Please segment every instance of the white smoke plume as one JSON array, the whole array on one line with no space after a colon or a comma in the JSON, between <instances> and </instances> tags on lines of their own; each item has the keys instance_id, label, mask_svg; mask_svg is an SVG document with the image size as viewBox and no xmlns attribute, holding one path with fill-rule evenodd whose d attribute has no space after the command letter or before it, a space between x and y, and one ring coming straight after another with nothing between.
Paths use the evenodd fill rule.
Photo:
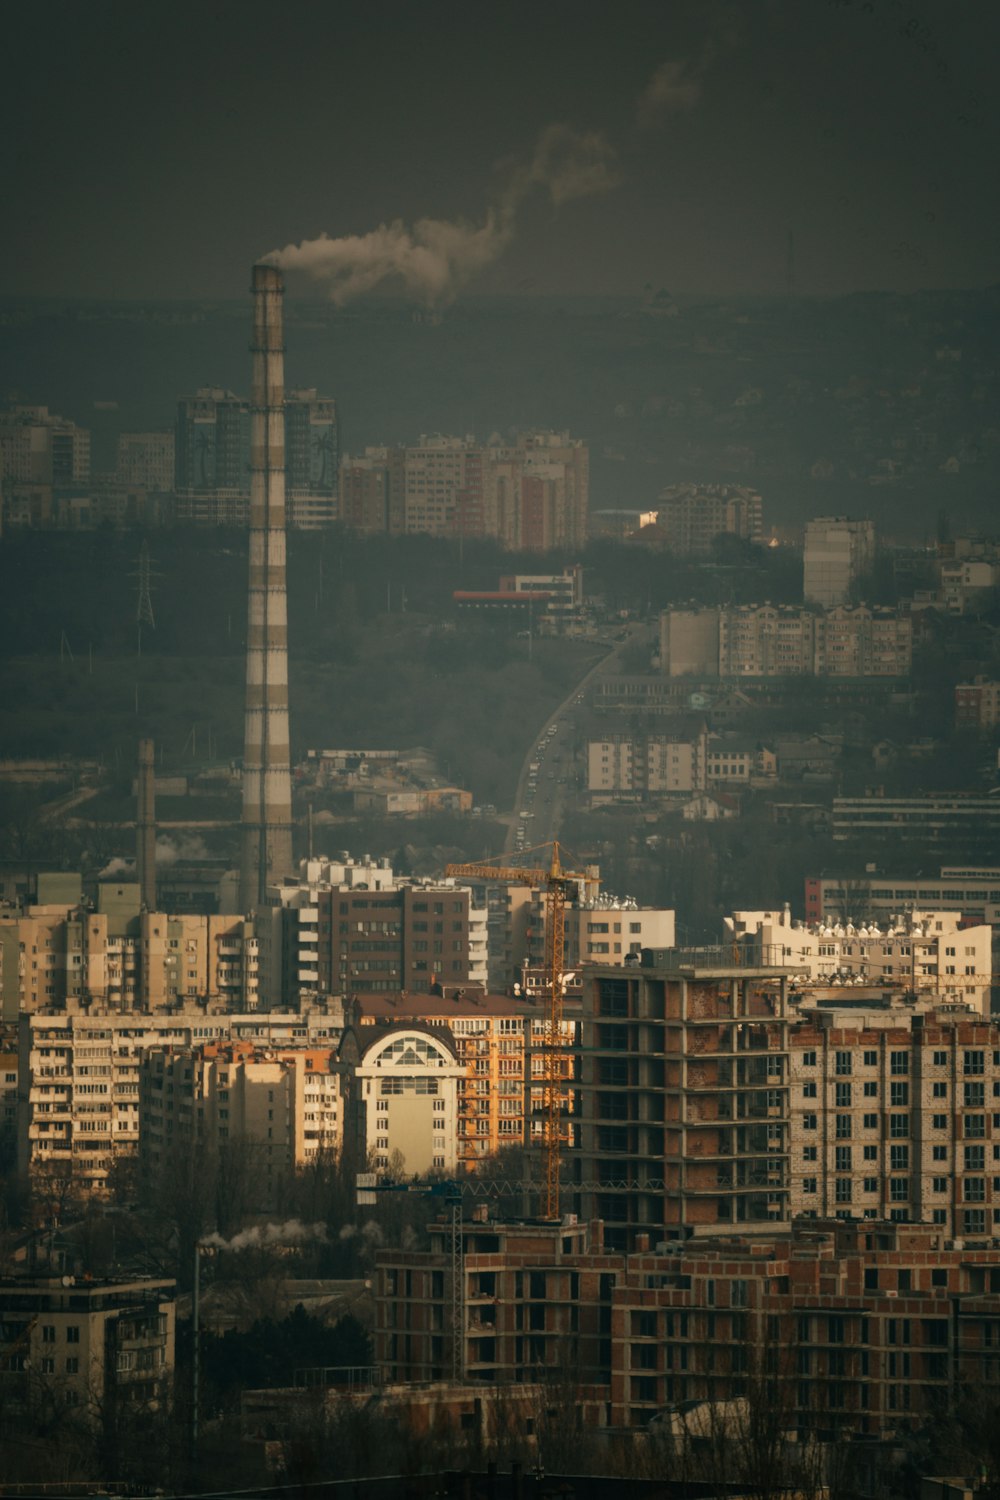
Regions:
<instances>
[{"instance_id":1,"label":"white smoke plume","mask_svg":"<svg viewBox=\"0 0 1000 1500\"><path fill-rule=\"evenodd\" d=\"M422 217L409 228L399 219L361 235L330 238L327 234L270 252L263 260L287 270L302 271L327 284L332 300L340 306L388 281L401 283L407 293L433 307L450 301L463 286L502 255L514 236L518 210L525 199L536 190L545 193L556 208L574 199L608 191L617 183L615 150L600 132L580 132L565 124L551 124L541 132L530 159L507 166L506 184L498 203L488 209L482 224Z\"/></svg>"},{"instance_id":2,"label":"white smoke plume","mask_svg":"<svg viewBox=\"0 0 1000 1500\"><path fill-rule=\"evenodd\" d=\"M199 835L186 834L174 839L162 834L156 838L155 853L155 862L159 865L171 865L181 860L202 860L209 857L209 851L203 839Z\"/></svg>"},{"instance_id":3,"label":"white smoke plume","mask_svg":"<svg viewBox=\"0 0 1000 1500\"><path fill-rule=\"evenodd\" d=\"M326 1226L322 1223L306 1224L296 1219L284 1222L251 1227L226 1240L216 1232L204 1237L198 1242L201 1246L235 1251L272 1246L285 1246L310 1241L327 1241Z\"/></svg>"},{"instance_id":4,"label":"white smoke plume","mask_svg":"<svg viewBox=\"0 0 1000 1500\"><path fill-rule=\"evenodd\" d=\"M705 77L721 54L738 46L741 34L741 16L735 7L723 4L706 6L705 17L709 32L696 57L668 57L656 68L636 103L636 122L641 131L655 128L664 118L692 112L701 102Z\"/></svg>"},{"instance_id":5,"label":"white smoke plume","mask_svg":"<svg viewBox=\"0 0 1000 1500\"><path fill-rule=\"evenodd\" d=\"M134 874L135 870L134 861L129 861L119 857L114 857L98 874L97 879L110 878L120 875Z\"/></svg>"}]
</instances>

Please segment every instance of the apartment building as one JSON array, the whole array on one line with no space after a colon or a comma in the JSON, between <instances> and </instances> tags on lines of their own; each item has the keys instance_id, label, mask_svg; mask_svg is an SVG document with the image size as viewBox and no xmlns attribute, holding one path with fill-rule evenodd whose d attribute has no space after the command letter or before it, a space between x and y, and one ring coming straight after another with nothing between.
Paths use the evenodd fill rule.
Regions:
<instances>
[{"instance_id":1,"label":"apartment building","mask_svg":"<svg viewBox=\"0 0 1000 1500\"><path fill-rule=\"evenodd\" d=\"M941 866L938 875L896 875L865 871L850 875L807 876L804 889L804 911L809 922L853 922L856 926L875 917L884 920L915 909L959 912L967 919L997 925L1000 921L1000 868L993 866Z\"/></svg>"},{"instance_id":2,"label":"apartment building","mask_svg":"<svg viewBox=\"0 0 1000 1500\"><path fill-rule=\"evenodd\" d=\"M761 495L743 486L682 483L669 486L660 493L657 503L656 523L670 551L681 556L709 556L716 537L726 535L759 544L763 534Z\"/></svg>"},{"instance_id":3,"label":"apartment building","mask_svg":"<svg viewBox=\"0 0 1000 1500\"><path fill-rule=\"evenodd\" d=\"M69 420L51 413L47 406L18 404L0 414L0 476L5 482L5 490L15 491L22 485L40 487L51 497L53 491L88 483L90 476L90 433Z\"/></svg>"},{"instance_id":4,"label":"apartment building","mask_svg":"<svg viewBox=\"0 0 1000 1500\"><path fill-rule=\"evenodd\" d=\"M250 1042L202 1042L195 1047L148 1047L139 1061L139 1167L144 1180L154 1180L178 1153L220 1152L236 1141L252 1155L257 1210L265 1212L276 1209L275 1185L290 1171L307 1165L323 1153L339 1154L343 1142L344 1106L336 1046L268 1048Z\"/></svg>"},{"instance_id":5,"label":"apartment building","mask_svg":"<svg viewBox=\"0 0 1000 1500\"><path fill-rule=\"evenodd\" d=\"M863 840L868 844L909 840L949 846L971 853L979 849L988 854L996 850L1000 833L1000 798L963 792L935 793L911 797L886 796L878 791L855 797L834 797L832 805L832 834L836 841Z\"/></svg>"},{"instance_id":6,"label":"apartment building","mask_svg":"<svg viewBox=\"0 0 1000 1500\"><path fill-rule=\"evenodd\" d=\"M0 1280L0 1365L6 1413L21 1407L27 1411L36 1398L39 1382L75 1407L84 1420L95 1423L105 1419L109 1408L116 1399L153 1412L170 1406L173 1389L175 1338L175 1285L172 1281L136 1278L97 1282L70 1277L42 1278L21 1276Z\"/></svg>"},{"instance_id":7,"label":"apartment building","mask_svg":"<svg viewBox=\"0 0 1000 1500\"><path fill-rule=\"evenodd\" d=\"M22 1013L50 1009L84 999L102 1008L145 1011L177 1006L198 997L238 1009L256 1009L258 981L257 941L252 924L239 916L172 915L141 910L139 885L128 882L100 884L96 911L80 903L78 892L70 901L27 907L23 913L0 914L0 998L2 1019L15 1022Z\"/></svg>"},{"instance_id":8,"label":"apartment building","mask_svg":"<svg viewBox=\"0 0 1000 1500\"><path fill-rule=\"evenodd\" d=\"M610 732L587 743L587 788L592 803L628 800L641 801L647 798L688 794L706 787L709 736L703 720L668 732Z\"/></svg>"},{"instance_id":9,"label":"apartment building","mask_svg":"<svg viewBox=\"0 0 1000 1500\"><path fill-rule=\"evenodd\" d=\"M573 1372L574 1400L601 1399L609 1427L641 1429L666 1410L701 1403L743 1402L741 1431L761 1433L761 1441L836 1442L851 1434L891 1443L923 1423L959 1390L996 1382L1000 1343L1000 1252L994 1243L955 1244L932 1227L877 1221L799 1221L788 1231L679 1240L651 1247L644 1241L627 1257L603 1244L601 1223L524 1224L491 1219L483 1207L462 1224L460 1297L451 1295L453 1261L446 1223L431 1225L431 1252L382 1251L376 1259L375 1358L392 1380L428 1382L450 1374L456 1341L460 1372L469 1385L516 1385L553 1372Z\"/></svg>"},{"instance_id":10,"label":"apartment building","mask_svg":"<svg viewBox=\"0 0 1000 1500\"><path fill-rule=\"evenodd\" d=\"M175 434L170 430L121 433L118 438L115 477L116 486L156 492L168 492L173 490L175 477Z\"/></svg>"},{"instance_id":11,"label":"apartment building","mask_svg":"<svg viewBox=\"0 0 1000 1500\"><path fill-rule=\"evenodd\" d=\"M79 1189L101 1195L116 1159L136 1156L139 1144L140 1064L148 1049L188 1049L209 1043L250 1041L261 1047L303 1048L337 1042L342 1028L342 1010L314 1007L297 1014L225 1015L197 1005L171 1014L147 1015L71 1007L61 1011L24 1014L19 1023L17 1144L19 1171L67 1170Z\"/></svg>"},{"instance_id":12,"label":"apartment building","mask_svg":"<svg viewBox=\"0 0 1000 1500\"><path fill-rule=\"evenodd\" d=\"M392 1024L382 1025L369 1015L361 1025L361 1012L353 1011L359 1022L346 1027L340 1050L347 1104L346 1126L357 1162L374 1161L377 1170L396 1164L405 1174L454 1173L458 1167L459 1135L468 1122L466 1062L461 1060L449 1027L395 1019Z\"/></svg>"},{"instance_id":13,"label":"apartment building","mask_svg":"<svg viewBox=\"0 0 1000 1500\"><path fill-rule=\"evenodd\" d=\"M795 1021L790 1034L791 1128L791 1207L793 1215L885 1219L935 1224L945 1235L979 1238L1000 1234L1000 1028L978 1016L940 1010L928 1012L812 1012Z\"/></svg>"},{"instance_id":14,"label":"apartment building","mask_svg":"<svg viewBox=\"0 0 1000 1500\"><path fill-rule=\"evenodd\" d=\"M875 918L857 923L793 921L787 904L782 911L736 912L724 920L724 939L739 946L755 962L787 965L810 984L834 980L888 987L939 1003L948 1001L989 1015L992 981L992 926L966 923L957 912L915 912L889 918L883 930Z\"/></svg>"},{"instance_id":15,"label":"apartment building","mask_svg":"<svg viewBox=\"0 0 1000 1500\"><path fill-rule=\"evenodd\" d=\"M544 1045L546 1037L545 1006L529 999L486 994L454 993L449 989L446 995L410 994L360 997L350 1011L355 1031L361 1037L369 1027L404 1027L417 1024L443 1031L451 1038L457 1064L457 1115L455 1164L458 1171L469 1170L505 1147L539 1142L544 1108ZM567 1014L560 1029L567 1049L563 1064L567 1117L574 1115L573 1057L578 1033L577 1019ZM568 1117L566 1131L570 1144L576 1141L575 1120Z\"/></svg>"},{"instance_id":16,"label":"apartment building","mask_svg":"<svg viewBox=\"0 0 1000 1500\"><path fill-rule=\"evenodd\" d=\"M790 1141L787 970L780 967L735 967L722 951L648 950L641 966L585 970L579 1075L580 1148L572 1162L580 1190L569 1187L569 1204L584 1218L603 1219L607 1244L619 1250L633 1247L640 1233L657 1241L684 1226L694 1233L787 1221L790 1211L789 1155Z\"/></svg>"},{"instance_id":17,"label":"apartment building","mask_svg":"<svg viewBox=\"0 0 1000 1500\"><path fill-rule=\"evenodd\" d=\"M432 880L395 876L388 861L357 863L346 857L338 861L304 861L298 879L273 888L279 911L258 914L258 932L271 923L271 937L262 939L263 990L272 1004L295 1004L300 995L378 993L390 990L426 991L435 981L452 985L486 985L488 974L488 913L469 887L450 879Z\"/></svg>"},{"instance_id":18,"label":"apartment building","mask_svg":"<svg viewBox=\"0 0 1000 1500\"><path fill-rule=\"evenodd\" d=\"M669 609L660 614L660 659L662 672L671 677L686 676L717 678L831 677L841 679L892 679L907 676L912 665L912 623L908 613L865 605L832 607L821 610L764 604L713 608Z\"/></svg>"},{"instance_id":19,"label":"apartment building","mask_svg":"<svg viewBox=\"0 0 1000 1500\"><path fill-rule=\"evenodd\" d=\"M344 455L340 475L340 514L345 523L370 532L493 537L509 548L541 551L557 546L578 547L586 540L589 503L589 455L586 445L566 433L532 432L520 434L511 444L481 443L473 437L424 435L416 445L403 448L368 448L362 456Z\"/></svg>"},{"instance_id":20,"label":"apartment building","mask_svg":"<svg viewBox=\"0 0 1000 1500\"><path fill-rule=\"evenodd\" d=\"M851 591L873 565L875 554L875 530L873 521L839 517L820 517L808 522L805 529L803 568L803 590L805 602L818 604L826 608L850 602Z\"/></svg>"},{"instance_id":21,"label":"apartment building","mask_svg":"<svg viewBox=\"0 0 1000 1500\"><path fill-rule=\"evenodd\" d=\"M977 677L970 683L958 683L955 688L955 728L978 731L995 729L1000 720L1000 682L987 680L983 677Z\"/></svg>"},{"instance_id":22,"label":"apartment building","mask_svg":"<svg viewBox=\"0 0 1000 1500\"><path fill-rule=\"evenodd\" d=\"M567 968L574 969L584 964L612 964L637 963L642 950L673 948L675 940L675 912L671 909L644 907L631 898L618 898L608 894L602 894L565 909L565 959Z\"/></svg>"}]
</instances>

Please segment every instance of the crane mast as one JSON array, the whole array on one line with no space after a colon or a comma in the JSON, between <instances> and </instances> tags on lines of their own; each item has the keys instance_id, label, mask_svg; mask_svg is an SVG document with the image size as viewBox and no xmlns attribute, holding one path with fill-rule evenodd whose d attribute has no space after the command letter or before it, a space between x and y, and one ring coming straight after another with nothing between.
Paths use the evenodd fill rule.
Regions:
<instances>
[{"instance_id":1,"label":"crane mast","mask_svg":"<svg viewBox=\"0 0 1000 1500\"><path fill-rule=\"evenodd\" d=\"M447 865L445 874L453 877L492 880L508 883L525 884L544 890L546 929L545 949L546 1009L543 1037L543 1148L545 1160L545 1194L544 1217L549 1220L559 1220L560 1179L564 1097L563 998L563 971L565 964L565 912L569 891L588 877L563 870L561 863L558 842L553 842L550 866L547 870L479 862Z\"/></svg>"}]
</instances>

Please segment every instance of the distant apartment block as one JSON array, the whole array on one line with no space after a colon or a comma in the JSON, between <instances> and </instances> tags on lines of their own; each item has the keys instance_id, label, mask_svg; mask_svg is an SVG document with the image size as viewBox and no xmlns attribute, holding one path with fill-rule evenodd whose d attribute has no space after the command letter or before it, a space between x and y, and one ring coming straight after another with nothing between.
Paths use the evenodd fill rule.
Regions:
<instances>
[{"instance_id":1,"label":"distant apartment block","mask_svg":"<svg viewBox=\"0 0 1000 1500\"><path fill-rule=\"evenodd\" d=\"M858 582L872 567L875 554L875 530L873 521L839 517L824 517L808 521L805 530L804 551L803 594L806 602L829 608L850 602L852 590Z\"/></svg>"},{"instance_id":2,"label":"distant apartment block","mask_svg":"<svg viewBox=\"0 0 1000 1500\"><path fill-rule=\"evenodd\" d=\"M114 478L117 485L159 492L173 491L175 476L175 434L169 430L164 431L132 432L119 434L117 449L117 459Z\"/></svg>"},{"instance_id":3,"label":"distant apartment block","mask_svg":"<svg viewBox=\"0 0 1000 1500\"><path fill-rule=\"evenodd\" d=\"M435 980L452 985L486 985L488 970L487 913L468 886L453 881L396 877L387 861L380 862L374 879L358 879L358 867L351 860L302 862L300 879L289 880L274 888L277 907L258 914L258 930L272 928L272 938L263 937L261 959L262 987L272 1003L295 1004L300 995L426 991Z\"/></svg>"},{"instance_id":4,"label":"distant apartment block","mask_svg":"<svg viewBox=\"0 0 1000 1500\"><path fill-rule=\"evenodd\" d=\"M19 1083L18 1170L69 1173L76 1188L102 1195L116 1160L137 1156L140 1136L140 1068L149 1049L189 1050L204 1044L251 1043L263 1049L331 1047L341 1035L342 1012L309 1007L296 1014L222 1014L194 1005L172 1013L142 1014L75 1008L24 1015L19 1020Z\"/></svg>"},{"instance_id":5,"label":"distant apartment block","mask_svg":"<svg viewBox=\"0 0 1000 1500\"><path fill-rule=\"evenodd\" d=\"M988 680L977 676L972 683L958 683L955 688L955 728L977 731L995 729L1000 722L1000 682Z\"/></svg>"},{"instance_id":6,"label":"distant apartment block","mask_svg":"<svg viewBox=\"0 0 1000 1500\"><path fill-rule=\"evenodd\" d=\"M481 443L473 437L424 436L416 446L368 449L359 457L344 455L340 476L340 515L345 524L367 532L493 537L510 549L542 551L558 546L575 547L586 541L589 504L589 453L585 444L566 433L535 432L520 434L511 444Z\"/></svg>"},{"instance_id":7,"label":"distant apartment block","mask_svg":"<svg viewBox=\"0 0 1000 1500\"><path fill-rule=\"evenodd\" d=\"M542 633L559 631L574 621L579 615L583 602L583 568L575 564L558 574L509 575L500 578L498 590L458 590L453 593L453 599L460 610L503 612L519 615L527 627Z\"/></svg>"},{"instance_id":8,"label":"distant apartment block","mask_svg":"<svg viewBox=\"0 0 1000 1500\"><path fill-rule=\"evenodd\" d=\"M864 840L868 842L907 841L948 845L971 855L976 849L992 855L1000 844L1000 798L959 792L909 797L894 797L873 793L858 797L834 797L832 808L832 830L835 841Z\"/></svg>"},{"instance_id":9,"label":"distant apartment block","mask_svg":"<svg viewBox=\"0 0 1000 1500\"><path fill-rule=\"evenodd\" d=\"M709 556L717 536L730 536L754 543L761 542L763 530L761 496L744 486L685 484L670 485L658 496L656 523L665 543L674 554L684 556Z\"/></svg>"},{"instance_id":10,"label":"distant apartment block","mask_svg":"<svg viewBox=\"0 0 1000 1500\"><path fill-rule=\"evenodd\" d=\"M639 801L667 797L679 797L712 788L741 787L775 778L779 766L775 753L764 746L729 735L709 734L702 721L698 726L673 732L611 733L587 743L587 788L592 804L608 801Z\"/></svg>"},{"instance_id":11,"label":"distant apartment block","mask_svg":"<svg viewBox=\"0 0 1000 1500\"><path fill-rule=\"evenodd\" d=\"M471 1065L460 1059L454 1038L445 1026L393 1017L386 1026L369 1017L369 1024L348 1023L340 1049L351 1136L357 1162L373 1162L376 1170L389 1168L395 1161L406 1174L455 1173L463 1143L459 1139L469 1118L467 1080Z\"/></svg>"},{"instance_id":12,"label":"distant apartment block","mask_svg":"<svg viewBox=\"0 0 1000 1500\"><path fill-rule=\"evenodd\" d=\"M688 676L729 679L778 677L895 678L907 676L912 664L912 624L908 615L889 609L843 606L819 612L787 606L751 605L726 608L669 609L660 615L660 668L669 677Z\"/></svg>"},{"instance_id":13,"label":"distant apartment block","mask_svg":"<svg viewBox=\"0 0 1000 1500\"><path fill-rule=\"evenodd\" d=\"M860 871L856 874L807 877L805 882L804 907L807 920L814 923L851 922L858 926L874 917L895 922L914 909L956 912L970 920L1000 925L1000 868L987 866L978 867L942 866L938 875L897 875Z\"/></svg>"},{"instance_id":14,"label":"distant apartment block","mask_svg":"<svg viewBox=\"0 0 1000 1500\"><path fill-rule=\"evenodd\" d=\"M88 483L90 476L90 433L69 420L51 413L46 406L16 405L0 415L0 475L13 490L22 485L60 489Z\"/></svg>"}]
</instances>

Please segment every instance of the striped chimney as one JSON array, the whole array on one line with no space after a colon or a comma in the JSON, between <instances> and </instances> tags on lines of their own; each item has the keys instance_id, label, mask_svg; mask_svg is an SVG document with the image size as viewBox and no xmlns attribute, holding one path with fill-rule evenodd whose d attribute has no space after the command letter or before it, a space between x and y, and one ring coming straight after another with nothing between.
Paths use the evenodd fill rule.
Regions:
<instances>
[{"instance_id":1,"label":"striped chimney","mask_svg":"<svg viewBox=\"0 0 1000 1500\"><path fill-rule=\"evenodd\" d=\"M292 872L291 798L288 710L283 338L282 317L284 282L277 267L257 263L252 274L253 318L251 414L251 467L248 612L240 906L246 913L265 903L267 885Z\"/></svg>"}]
</instances>

